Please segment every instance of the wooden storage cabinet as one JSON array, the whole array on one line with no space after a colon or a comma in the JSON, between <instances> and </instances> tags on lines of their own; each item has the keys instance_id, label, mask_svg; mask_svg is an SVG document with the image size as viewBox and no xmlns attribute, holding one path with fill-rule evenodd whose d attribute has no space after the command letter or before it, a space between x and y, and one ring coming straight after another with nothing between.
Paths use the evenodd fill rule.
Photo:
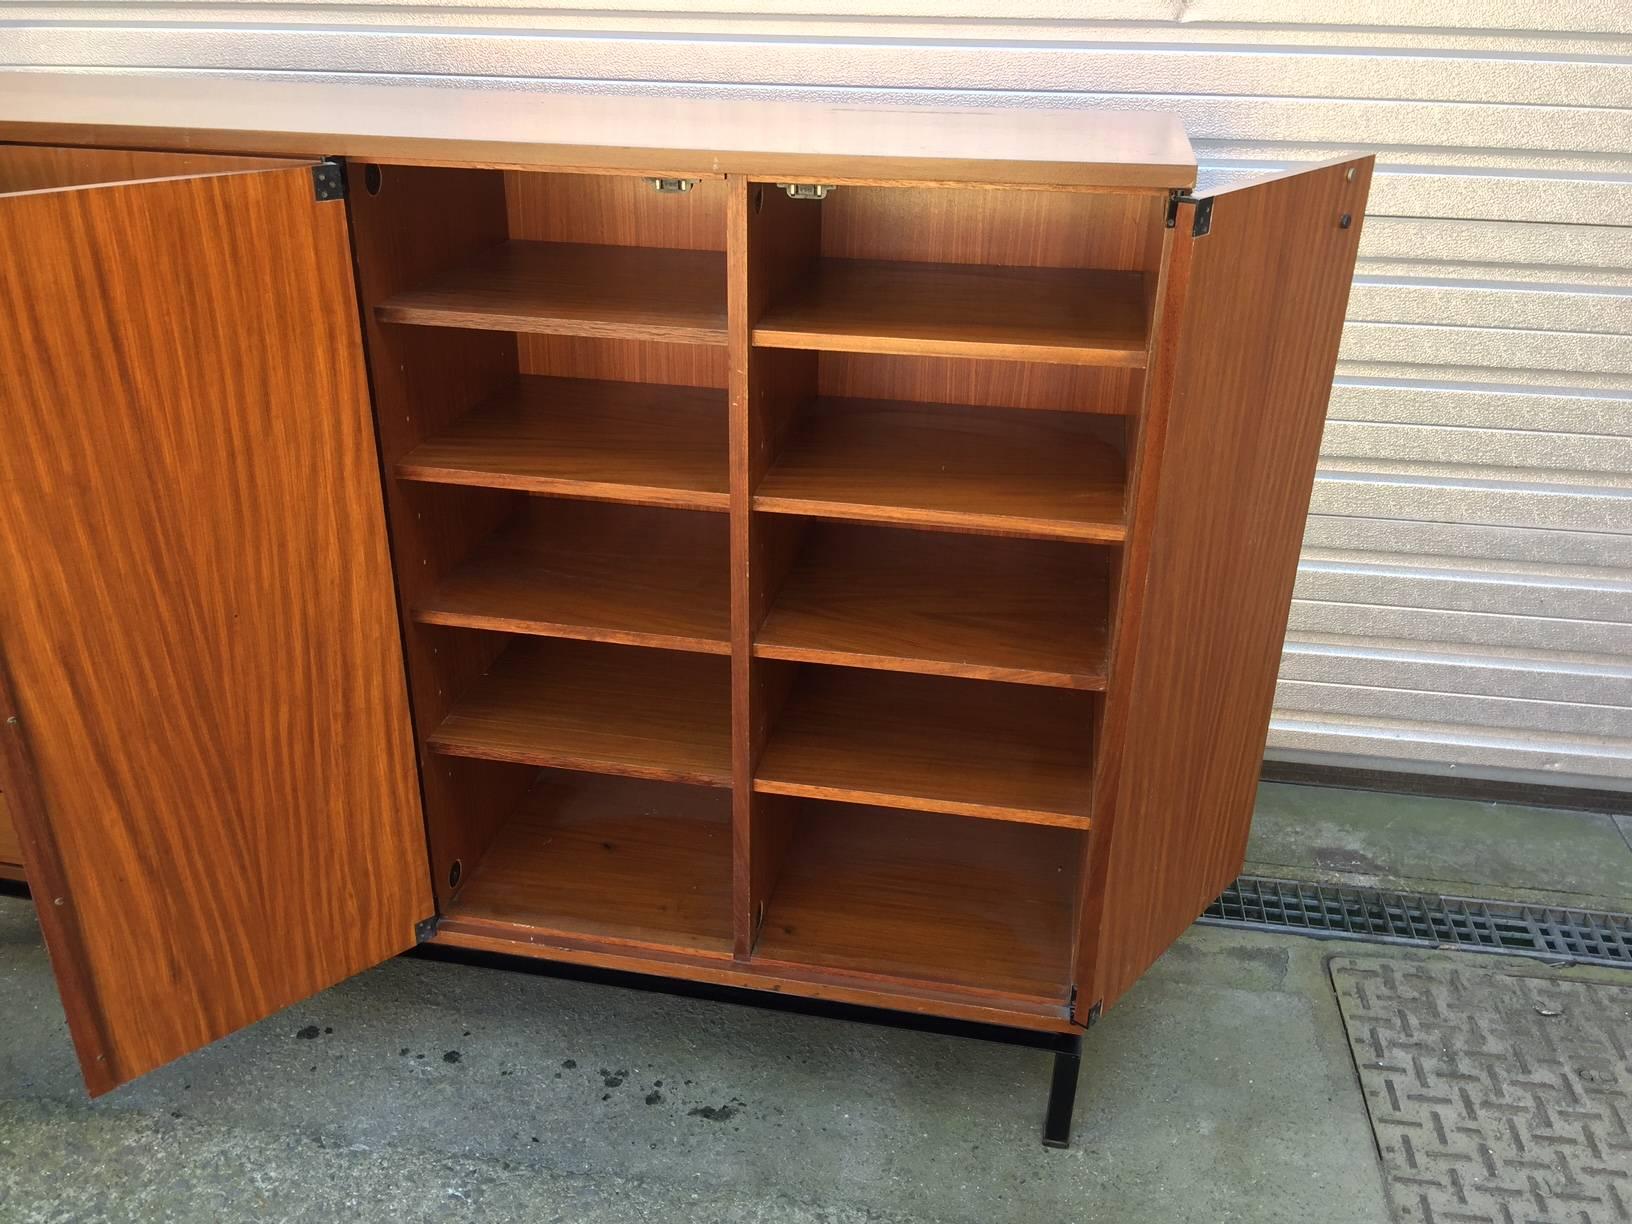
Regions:
<instances>
[{"instance_id":1,"label":"wooden storage cabinet","mask_svg":"<svg viewBox=\"0 0 1632 1224\"><path fill-rule=\"evenodd\" d=\"M82 857L89 839L107 835L145 863L146 819L246 847L283 838L271 825L225 820L232 795L291 769L328 795L367 783L372 806L311 802L336 873L390 875L389 937L355 952L376 959L420 939L1070 1035L1114 1001L1240 868L1296 556L1371 165L1364 157L1197 199L1187 145L1164 117L1075 117L1075 132L1107 141L1100 163L1008 155L1014 125L998 115L963 161L918 155L722 153L699 169L682 150L581 149L572 157L336 138L345 168L230 158L169 162L176 193L282 175L320 186L270 246L298 264L347 216L363 342L280 323L307 362L367 362L380 470L340 455L358 441L355 392L306 407L329 433L289 466L191 489L113 534L61 582L24 575L24 615L0 624L21 726L7 758L37 886L70 899L48 929L92 1086L109 1087L268 1007L270 994L223 1013L203 983L179 1004L207 1018L145 1045L76 967L99 962L107 911L79 912L78 890L142 909L145 886L111 883ZM284 651L273 674L284 739L260 759L213 762L200 792L169 791L165 816L94 813L44 737L85 730L86 693L54 684L35 652L94 690L79 637L42 617L46 595L79 616L88 591L154 539L181 541L163 615L105 646L142 655L163 625L240 613L191 541L213 495L261 508L279 499L324 536L304 562L370 606L333 645L366 680L382 719L336 756L319 716L357 721ZM153 210L167 203L147 182L0 198L0 220L26 233L23 198L66 234L88 202ZM27 571L38 540L79 533L101 504L34 506L0 496L6 567ZM184 421L204 442L235 451L256 441L257 424L185 384L149 430ZM245 898L213 924L166 911L148 933L185 959L207 938L228 955L259 914ZM17 464L37 482L52 475L30 448L59 385L48 377L7 388L6 427L25 433ZM117 299L75 301L112 361L140 343L164 360L178 336L129 335ZM138 728L96 778L112 796L184 744ZM93 171L161 155L6 149L16 177L52 158ZM193 331L227 379L260 376L239 335L209 334ZM311 612L318 590L276 585L262 595L267 628ZM331 963L278 984L282 1002L362 965ZM202 723L229 691L215 675L174 717ZM208 855L192 864L178 907L212 893ZM128 481L138 466L87 450L87 463ZM340 889L339 875L300 883L313 902ZM329 289L337 310L352 309L350 279ZM330 896L325 923L356 923ZM124 412L156 411L133 391Z\"/></svg>"}]
</instances>

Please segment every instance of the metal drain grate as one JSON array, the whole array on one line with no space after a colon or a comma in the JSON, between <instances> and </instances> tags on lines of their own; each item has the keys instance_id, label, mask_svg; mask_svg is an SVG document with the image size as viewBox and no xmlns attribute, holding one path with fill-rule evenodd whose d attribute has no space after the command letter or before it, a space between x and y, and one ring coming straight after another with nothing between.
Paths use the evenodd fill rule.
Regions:
<instances>
[{"instance_id":1,"label":"metal drain grate","mask_svg":"<svg viewBox=\"0 0 1632 1224\"><path fill-rule=\"evenodd\" d=\"M1622 967L1632 965L1632 915L1597 911L1572 910L1425 894L1333 886L1242 875L1200 918L1203 923L1270 930L1290 930L1318 936L1397 944L1534 955L1557 960Z\"/></svg>"}]
</instances>

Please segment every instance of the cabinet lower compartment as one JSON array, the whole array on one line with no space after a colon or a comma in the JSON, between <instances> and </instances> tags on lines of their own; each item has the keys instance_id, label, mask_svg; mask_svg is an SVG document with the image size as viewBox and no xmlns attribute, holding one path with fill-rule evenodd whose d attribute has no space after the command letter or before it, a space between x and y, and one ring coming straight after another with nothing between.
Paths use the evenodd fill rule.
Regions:
<instances>
[{"instance_id":1,"label":"cabinet lower compartment","mask_svg":"<svg viewBox=\"0 0 1632 1224\"><path fill-rule=\"evenodd\" d=\"M948 1015L1017 1016L1034 1027L1066 1016L1078 862L1082 860L1080 831L812 800L783 799L787 839L752 950L746 959L732 957L733 843L729 792L718 788L541 768L507 788L526 786L518 803L497 819L486 849L460 876L437 933L441 942L840 998ZM526 767L486 762L485 769L515 771Z\"/></svg>"}]
</instances>

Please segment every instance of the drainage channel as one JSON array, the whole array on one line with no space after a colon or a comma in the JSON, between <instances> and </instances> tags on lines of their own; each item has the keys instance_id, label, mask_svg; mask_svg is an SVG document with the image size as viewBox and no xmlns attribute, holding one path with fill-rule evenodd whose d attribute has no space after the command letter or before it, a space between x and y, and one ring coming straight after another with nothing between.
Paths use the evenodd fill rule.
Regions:
<instances>
[{"instance_id":1,"label":"drainage channel","mask_svg":"<svg viewBox=\"0 0 1632 1224\"><path fill-rule=\"evenodd\" d=\"M1198 920L1205 924L1393 944L1537 956L1553 961L1632 968L1632 914L1557 908L1429 894L1327 885L1243 875Z\"/></svg>"}]
</instances>

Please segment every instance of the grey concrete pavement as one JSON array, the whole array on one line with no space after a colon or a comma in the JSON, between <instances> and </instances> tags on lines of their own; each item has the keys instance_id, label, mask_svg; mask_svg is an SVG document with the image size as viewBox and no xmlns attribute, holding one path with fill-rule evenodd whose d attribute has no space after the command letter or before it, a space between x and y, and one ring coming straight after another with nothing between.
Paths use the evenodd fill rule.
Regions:
<instances>
[{"instance_id":1,"label":"grey concrete pavement","mask_svg":"<svg viewBox=\"0 0 1632 1224\"><path fill-rule=\"evenodd\" d=\"M556 980L414 961L394 961L90 1104L84 1099L30 906L0 899L0 1219L13 1220L491 1219L495 1220L952 1221L1383 1221L1387 1211L1368 1125L1318 942L1195 929L1094 1032L1088 1044L1073 1148L1054 1152L1038 1144L1049 1057L1031 1051Z\"/></svg>"}]
</instances>

